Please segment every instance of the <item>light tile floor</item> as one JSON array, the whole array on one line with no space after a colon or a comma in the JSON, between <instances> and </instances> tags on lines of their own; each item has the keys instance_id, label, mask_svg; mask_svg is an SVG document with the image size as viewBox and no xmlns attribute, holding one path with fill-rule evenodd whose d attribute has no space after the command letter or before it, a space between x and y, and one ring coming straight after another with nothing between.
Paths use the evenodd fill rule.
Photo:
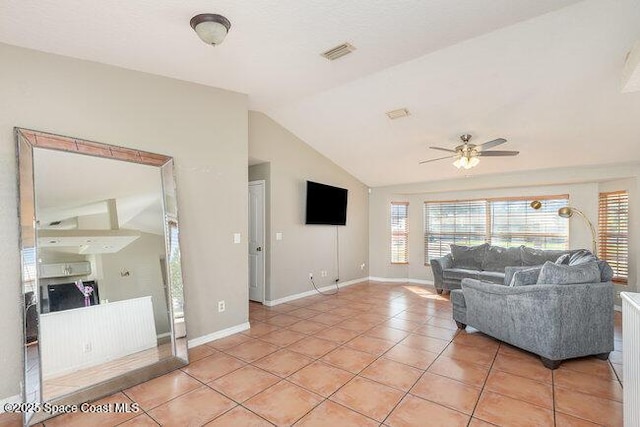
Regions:
<instances>
[{"instance_id":1,"label":"light tile floor","mask_svg":"<svg viewBox=\"0 0 640 427\"><path fill-rule=\"evenodd\" d=\"M45 426L152 426L159 425L192 426L353 426L573 426L622 426L621 350L622 344L620 316L616 313L616 350L608 361L586 358L565 362L555 372L544 368L537 357L472 330L458 331L452 319L450 301L421 287L402 284L363 283L342 289L336 296L313 296L270 308L250 302L250 330L190 350L191 363L187 367L109 397L102 401L138 402L143 410L137 414L104 415L100 414L64 415L45 422Z\"/></svg>"}]
</instances>

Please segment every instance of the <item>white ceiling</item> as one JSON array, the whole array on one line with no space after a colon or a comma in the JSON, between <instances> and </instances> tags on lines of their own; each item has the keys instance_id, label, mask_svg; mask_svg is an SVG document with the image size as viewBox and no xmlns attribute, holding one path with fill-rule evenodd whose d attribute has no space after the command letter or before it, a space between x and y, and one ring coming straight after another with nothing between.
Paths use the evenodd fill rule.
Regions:
<instances>
[{"instance_id":1,"label":"white ceiling","mask_svg":"<svg viewBox=\"0 0 640 427\"><path fill-rule=\"evenodd\" d=\"M394 1L368 0L286 0L218 1L214 4L200 0L186 2L177 0L115 1L106 2L71 0L47 1L1 0L0 5L0 41L11 44L162 75L247 93L251 107L267 114L368 185L373 186L451 178L461 174L446 161L418 167L417 161L441 155L424 148L429 145L456 146L459 133L472 132L476 143L502 136L510 140L502 148L521 150L519 158L485 159L470 174L480 174L571 165L640 160L637 137L640 133L640 93L620 94L619 81L625 54L640 37L640 3L635 0L413 0ZM201 42L188 25L189 18L200 12L222 13L232 21L231 32L223 44L213 49ZM358 48L353 54L333 62L328 62L318 54L346 40ZM391 123L383 112L406 106L413 115Z\"/></svg>"},{"instance_id":2,"label":"white ceiling","mask_svg":"<svg viewBox=\"0 0 640 427\"><path fill-rule=\"evenodd\" d=\"M36 190L37 219L43 224L74 218L108 214L106 200L115 199L120 227L124 229L133 229L162 235L164 231L161 178L159 168L156 167L73 153L35 148L34 153L34 179Z\"/></svg>"}]
</instances>

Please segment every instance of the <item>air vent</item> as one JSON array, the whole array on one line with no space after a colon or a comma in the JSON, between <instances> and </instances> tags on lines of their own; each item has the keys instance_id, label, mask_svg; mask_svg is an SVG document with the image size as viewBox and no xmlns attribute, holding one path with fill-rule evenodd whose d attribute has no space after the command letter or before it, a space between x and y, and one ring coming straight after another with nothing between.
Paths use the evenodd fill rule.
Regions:
<instances>
[{"instance_id":1,"label":"air vent","mask_svg":"<svg viewBox=\"0 0 640 427\"><path fill-rule=\"evenodd\" d=\"M348 43L344 43L337 46L321 54L322 56L331 61L335 60L348 54L352 53L356 48L352 45Z\"/></svg>"},{"instance_id":2,"label":"air vent","mask_svg":"<svg viewBox=\"0 0 640 427\"><path fill-rule=\"evenodd\" d=\"M405 108L400 108L402 109L398 109L386 112L386 114L389 118L389 119L393 120L409 116L410 112Z\"/></svg>"}]
</instances>

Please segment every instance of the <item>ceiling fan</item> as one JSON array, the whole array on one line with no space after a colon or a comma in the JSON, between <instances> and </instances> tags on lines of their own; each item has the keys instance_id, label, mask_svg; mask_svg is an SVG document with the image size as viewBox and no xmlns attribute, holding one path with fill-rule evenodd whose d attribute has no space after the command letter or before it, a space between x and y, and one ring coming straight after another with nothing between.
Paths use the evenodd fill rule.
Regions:
<instances>
[{"instance_id":1,"label":"ceiling fan","mask_svg":"<svg viewBox=\"0 0 640 427\"><path fill-rule=\"evenodd\" d=\"M453 149L438 147L428 147L432 149L449 152L454 154L444 157L432 159L419 162L421 164L452 158L456 159L453 164L459 169L469 169L478 165L480 160L479 157L488 157L515 156L519 154L519 151L488 151L489 149L507 142L505 138L500 138L477 145L469 143L472 137L469 133L459 136L463 143Z\"/></svg>"}]
</instances>

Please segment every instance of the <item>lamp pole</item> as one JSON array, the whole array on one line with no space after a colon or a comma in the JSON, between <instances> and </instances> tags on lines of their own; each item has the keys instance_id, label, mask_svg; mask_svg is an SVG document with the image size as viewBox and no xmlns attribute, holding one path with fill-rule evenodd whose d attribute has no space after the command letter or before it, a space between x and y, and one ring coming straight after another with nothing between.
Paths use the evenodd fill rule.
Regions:
<instances>
[{"instance_id":1,"label":"lamp pole","mask_svg":"<svg viewBox=\"0 0 640 427\"><path fill-rule=\"evenodd\" d=\"M592 251L595 256L597 256L597 241L595 227L586 215L580 210L576 208L569 207L569 212L572 213L576 213L582 217L585 221L589 227L591 233L592 241ZM558 215L564 216L560 214L560 209ZM570 214L569 217L572 215Z\"/></svg>"}]
</instances>

